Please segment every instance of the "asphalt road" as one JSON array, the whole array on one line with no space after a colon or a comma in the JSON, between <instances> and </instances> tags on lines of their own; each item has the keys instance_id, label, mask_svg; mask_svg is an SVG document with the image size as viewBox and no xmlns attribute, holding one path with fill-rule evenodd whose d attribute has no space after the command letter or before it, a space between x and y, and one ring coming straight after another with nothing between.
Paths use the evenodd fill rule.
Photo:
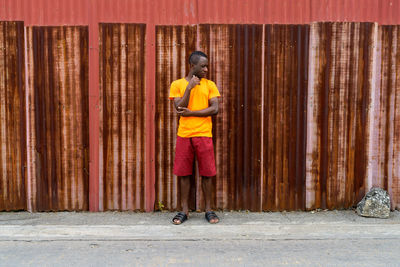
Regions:
<instances>
[{"instance_id":1,"label":"asphalt road","mask_svg":"<svg viewBox=\"0 0 400 267\"><path fill-rule=\"evenodd\" d=\"M400 239L332 239L328 240L258 240L174 241L39 241L0 241L0 266L7 266L400 266L399 255Z\"/></svg>"}]
</instances>

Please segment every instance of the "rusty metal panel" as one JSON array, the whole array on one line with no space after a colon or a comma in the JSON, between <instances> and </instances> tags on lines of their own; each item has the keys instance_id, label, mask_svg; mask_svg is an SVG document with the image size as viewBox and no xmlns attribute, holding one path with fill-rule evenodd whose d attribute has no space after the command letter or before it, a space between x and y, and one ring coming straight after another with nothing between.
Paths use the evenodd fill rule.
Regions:
<instances>
[{"instance_id":1,"label":"rusty metal panel","mask_svg":"<svg viewBox=\"0 0 400 267\"><path fill-rule=\"evenodd\" d=\"M369 152L370 156L369 176L368 178L370 186L379 186L388 191L391 197L392 204L392 208L399 208L400 206L400 141L400 56L400 26L379 26L377 40L380 45L377 58L376 63L380 65L376 69L376 73L379 84L375 87L373 101L371 110L374 120L374 127L370 128L371 143Z\"/></svg>"},{"instance_id":2,"label":"rusty metal panel","mask_svg":"<svg viewBox=\"0 0 400 267\"><path fill-rule=\"evenodd\" d=\"M209 78L216 82L221 94L219 114L213 120L213 133L215 145L217 172L217 177L215 181L216 192L215 201L215 207L221 209L227 209L261 211L261 146L262 134L261 130L262 102L262 47L263 25L200 25L199 48L209 55L210 65ZM198 208L203 210L204 206L201 200ZM198 184L198 195L201 196L201 190Z\"/></svg>"},{"instance_id":3,"label":"rusty metal panel","mask_svg":"<svg viewBox=\"0 0 400 267\"><path fill-rule=\"evenodd\" d=\"M145 108L145 81L144 60L145 48L144 44L145 38L145 24L101 24L100 29L100 141L100 210L144 210L145 206L145 145L146 139Z\"/></svg>"},{"instance_id":4,"label":"rusty metal panel","mask_svg":"<svg viewBox=\"0 0 400 267\"><path fill-rule=\"evenodd\" d=\"M28 209L33 211L62 210L88 210L88 142L89 138L88 115L88 27L26 27L27 75L27 103L28 125L27 131L28 161Z\"/></svg>"},{"instance_id":5,"label":"rusty metal panel","mask_svg":"<svg viewBox=\"0 0 400 267\"><path fill-rule=\"evenodd\" d=\"M24 26L23 22L0 22L0 210L19 210L26 209L26 140L25 95L24 72Z\"/></svg>"},{"instance_id":6,"label":"rusty metal panel","mask_svg":"<svg viewBox=\"0 0 400 267\"><path fill-rule=\"evenodd\" d=\"M306 209L326 208L330 209L352 207L365 191L364 179L366 174L367 151L368 113L369 98L371 93L370 73L372 69L374 31L376 24L368 23L312 23L311 28L311 36L309 69L307 136Z\"/></svg>"},{"instance_id":7,"label":"rusty metal panel","mask_svg":"<svg viewBox=\"0 0 400 267\"><path fill-rule=\"evenodd\" d=\"M196 49L197 31L197 26L156 26L156 97L155 140L156 142L155 147L156 155L155 159L156 169L156 198L155 209L162 209L163 208L175 210L181 208L179 193L180 192L179 183L175 176L172 174L173 169L174 155L178 122L178 118L172 101L168 99L169 93L169 85L175 80L185 77L189 71L188 56ZM194 201L195 199L192 193L191 208L195 208Z\"/></svg>"},{"instance_id":8,"label":"rusty metal panel","mask_svg":"<svg viewBox=\"0 0 400 267\"><path fill-rule=\"evenodd\" d=\"M305 205L305 151L306 129L306 114L308 71L308 55L309 25L265 25L264 74L263 143L263 175L262 179L263 189L263 210L293 210L304 209Z\"/></svg>"}]
</instances>

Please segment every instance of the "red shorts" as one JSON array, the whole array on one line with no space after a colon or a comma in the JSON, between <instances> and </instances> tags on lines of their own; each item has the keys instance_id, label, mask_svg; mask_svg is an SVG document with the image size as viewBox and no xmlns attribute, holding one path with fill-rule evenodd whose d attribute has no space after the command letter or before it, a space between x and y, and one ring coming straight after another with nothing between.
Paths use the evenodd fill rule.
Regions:
<instances>
[{"instance_id":1,"label":"red shorts","mask_svg":"<svg viewBox=\"0 0 400 267\"><path fill-rule=\"evenodd\" d=\"M178 176L185 176L192 175L193 167L194 156L196 155L198 163L199 173L202 177L203 176L211 177L216 175L216 171L214 153L213 143L211 137L198 137L184 138L178 136L177 138L176 145L174 167L173 173Z\"/></svg>"}]
</instances>

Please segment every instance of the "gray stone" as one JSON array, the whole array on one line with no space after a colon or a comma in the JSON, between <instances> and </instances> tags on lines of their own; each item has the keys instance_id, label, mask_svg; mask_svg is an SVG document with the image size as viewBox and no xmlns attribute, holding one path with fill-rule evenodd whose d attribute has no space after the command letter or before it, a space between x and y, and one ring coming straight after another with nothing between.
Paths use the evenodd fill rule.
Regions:
<instances>
[{"instance_id":1,"label":"gray stone","mask_svg":"<svg viewBox=\"0 0 400 267\"><path fill-rule=\"evenodd\" d=\"M390 213L390 198L388 193L384 190L378 187L374 187L366 194L362 200L358 203L356 211L358 215L366 217L383 218L388 218Z\"/></svg>"}]
</instances>

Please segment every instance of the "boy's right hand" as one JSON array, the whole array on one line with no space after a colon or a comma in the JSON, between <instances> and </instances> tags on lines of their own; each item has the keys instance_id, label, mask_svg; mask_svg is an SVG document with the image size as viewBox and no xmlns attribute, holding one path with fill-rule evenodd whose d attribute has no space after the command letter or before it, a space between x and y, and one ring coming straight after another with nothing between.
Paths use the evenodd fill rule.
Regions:
<instances>
[{"instance_id":1,"label":"boy's right hand","mask_svg":"<svg viewBox=\"0 0 400 267\"><path fill-rule=\"evenodd\" d=\"M193 89L195 86L200 84L200 79L196 76L194 74L189 82L188 87L189 89Z\"/></svg>"}]
</instances>

